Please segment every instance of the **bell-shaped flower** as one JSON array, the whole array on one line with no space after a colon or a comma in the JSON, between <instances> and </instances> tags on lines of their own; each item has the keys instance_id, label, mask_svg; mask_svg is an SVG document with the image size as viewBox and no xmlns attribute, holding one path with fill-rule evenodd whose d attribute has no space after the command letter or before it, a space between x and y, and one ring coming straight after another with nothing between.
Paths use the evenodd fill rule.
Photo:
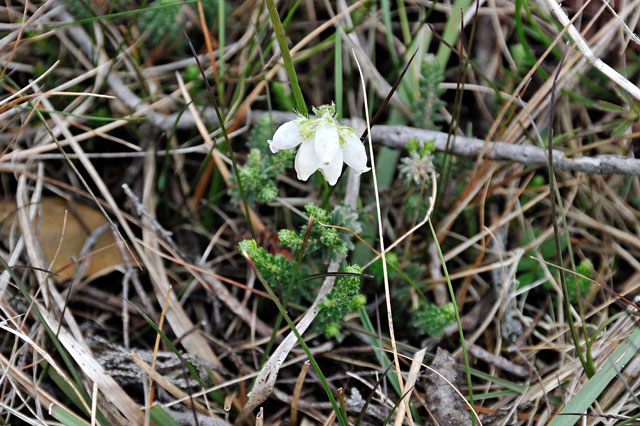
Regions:
<instances>
[{"instance_id":1,"label":"bell-shaped flower","mask_svg":"<svg viewBox=\"0 0 640 426\"><path fill-rule=\"evenodd\" d=\"M278 128L269 144L271 151L275 153L281 150L293 148L300 145L295 160L295 167L298 179L305 181L319 169L330 185L335 185L341 174L343 162L353 169L358 175L369 170L365 148L351 127L339 125L335 115L335 108L333 104L312 109L318 118L307 118L302 117L285 123Z\"/></svg>"}]
</instances>

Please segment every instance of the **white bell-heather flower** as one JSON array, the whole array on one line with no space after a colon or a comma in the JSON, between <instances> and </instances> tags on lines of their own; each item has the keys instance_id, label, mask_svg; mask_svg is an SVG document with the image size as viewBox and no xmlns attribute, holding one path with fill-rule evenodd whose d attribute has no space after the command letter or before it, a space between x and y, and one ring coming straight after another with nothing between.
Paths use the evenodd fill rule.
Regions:
<instances>
[{"instance_id":1,"label":"white bell-heather flower","mask_svg":"<svg viewBox=\"0 0 640 426\"><path fill-rule=\"evenodd\" d=\"M271 151L275 153L281 150L294 148L300 144L295 160L295 167L298 179L305 181L319 169L329 184L334 186L341 174L343 162L353 169L358 175L369 170L365 148L351 127L339 125L335 115L335 106L331 104L312 109L317 118L305 118L301 116L294 120L285 123L278 128L269 144Z\"/></svg>"}]
</instances>

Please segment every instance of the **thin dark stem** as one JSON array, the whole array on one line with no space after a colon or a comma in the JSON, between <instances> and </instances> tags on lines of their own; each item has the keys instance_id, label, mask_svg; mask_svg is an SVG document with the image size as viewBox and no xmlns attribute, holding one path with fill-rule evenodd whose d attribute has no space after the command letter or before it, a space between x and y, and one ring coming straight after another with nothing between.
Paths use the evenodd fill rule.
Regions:
<instances>
[{"instance_id":1,"label":"thin dark stem","mask_svg":"<svg viewBox=\"0 0 640 426\"><path fill-rule=\"evenodd\" d=\"M406 64L402 71L398 77L395 81L391 89L376 112L376 113L370 121L370 127L372 127L377 121L384 110L386 106L397 89L399 85L410 66L418 51L418 49L416 49ZM365 129L365 130L360 139L364 142L367 137L369 127Z\"/></svg>"},{"instance_id":2,"label":"thin dark stem","mask_svg":"<svg viewBox=\"0 0 640 426\"><path fill-rule=\"evenodd\" d=\"M208 93L210 100L214 107L221 131L229 148L229 155L232 161L232 165L234 170L246 217L253 239L257 238L256 237L252 222L246 197L240 176L235 154L231 146L231 143L225 126L223 117L212 89L205 74L205 71L201 64L196 51L185 29L184 31L184 35L190 47L192 54L196 61Z\"/></svg>"},{"instance_id":3,"label":"thin dark stem","mask_svg":"<svg viewBox=\"0 0 640 426\"><path fill-rule=\"evenodd\" d=\"M551 207L551 221L553 226L556 255L556 263L560 265L564 265L560 243L558 224L556 218L557 186L553 169L553 145L552 141L553 135L553 120L557 80L562 69L568 48L568 42L565 46L561 60L554 76L552 87L550 102L550 112L548 134L548 161ZM585 371L590 378L593 374L585 358L581 348L579 339L571 311L571 305L568 296L568 291L564 272L561 268L559 271L561 284L563 293L565 312L576 351L576 353Z\"/></svg>"}]
</instances>

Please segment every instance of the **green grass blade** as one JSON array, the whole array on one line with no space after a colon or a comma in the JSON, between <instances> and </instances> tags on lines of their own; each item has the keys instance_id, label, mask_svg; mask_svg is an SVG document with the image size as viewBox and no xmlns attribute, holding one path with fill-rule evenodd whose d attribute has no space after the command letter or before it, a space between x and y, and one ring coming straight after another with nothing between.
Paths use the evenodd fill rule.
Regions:
<instances>
[{"instance_id":1,"label":"green grass blade","mask_svg":"<svg viewBox=\"0 0 640 426\"><path fill-rule=\"evenodd\" d=\"M188 35L185 30L184 35L188 43L190 49L199 69L208 94L218 119L219 127L222 133L228 148L228 154L231 159L233 168L241 198L246 220L253 238L255 239L255 234L247 200L240 175L235 153L234 153L228 133L225 124L225 120L205 73L204 69L201 64L196 51Z\"/></svg>"},{"instance_id":2,"label":"green grass blade","mask_svg":"<svg viewBox=\"0 0 640 426\"><path fill-rule=\"evenodd\" d=\"M84 406L79 399L77 394L69 383L61 376L58 373L54 368L47 364L46 373L64 394L71 401L83 412L89 417L90 413L86 411ZM65 421L62 423L71 425L80 424L84 425L87 424L84 420L77 416L75 413L69 412L61 407L56 407L60 410L62 410L61 415L69 419L69 424ZM99 409L96 414L96 418L101 425L110 425L110 423L101 411Z\"/></svg>"},{"instance_id":3,"label":"green grass blade","mask_svg":"<svg viewBox=\"0 0 640 426\"><path fill-rule=\"evenodd\" d=\"M49 409L49 414L57 420L63 424L69 426L89 426L89 423L84 420L73 413L60 406L56 405L52 405Z\"/></svg>"},{"instance_id":4,"label":"green grass blade","mask_svg":"<svg viewBox=\"0 0 640 426\"><path fill-rule=\"evenodd\" d=\"M551 420L550 426L574 426L582 417L577 415L563 415L563 413L584 413L596 400L609 384L632 358L636 355L637 351L640 346L640 328L636 328L629 338L616 349L612 355L577 393L555 418Z\"/></svg>"},{"instance_id":5,"label":"green grass blade","mask_svg":"<svg viewBox=\"0 0 640 426\"><path fill-rule=\"evenodd\" d=\"M390 0L381 0L381 6L385 31L385 35L387 42L389 51L391 58L393 64L396 69L399 67L399 60L394 47L390 6Z\"/></svg>"},{"instance_id":6,"label":"green grass blade","mask_svg":"<svg viewBox=\"0 0 640 426\"><path fill-rule=\"evenodd\" d=\"M378 187L382 190L389 189L392 185L400 155L400 151L383 146L382 146L376 156L376 164L380 164L376 169L376 176L378 180Z\"/></svg>"},{"instance_id":7,"label":"green grass blade","mask_svg":"<svg viewBox=\"0 0 640 426\"><path fill-rule=\"evenodd\" d=\"M299 84L289 49L287 43L284 29L274 2L274 0L266 0L268 11L280 49L284 63L291 85L292 92L296 103L297 111L307 117L308 115L308 111Z\"/></svg>"},{"instance_id":8,"label":"green grass blade","mask_svg":"<svg viewBox=\"0 0 640 426\"><path fill-rule=\"evenodd\" d=\"M91 400L89 394L83 386L79 374L76 370L71 360L54 331L51 328L40 311L39 307L34 302L28 291L17 276L15 274L12 267L7 264L4 259L0 255L0 262L3 268L7 270L28 304L31 306L34 313L45 329L46 333L52 341L58 354L63 360L73 379L76 389L89 405ZM81 403L80 407L83 408Z\"/></svg>"},{"instance_id":9,"label":"green grass blade","mask_svg":"<svg viewBox=\"0 0 640 426\"><path fill-rule=\"evenodd\" d=\"M224 86L225 61L224 57L225 37L225 8L226 2L222 0L218 0L218 41L219 45L218 74L219 83L218 90L221 97L220 101L223 106L224 104L224 95L225 91Z\"/></svg>"},{"instance_id":10,"label":"green grass blade","mask_svg":"<svg viewBox=\"0 0 640 426\"><path fill-rule=\"evenodd\" d=\"M343 116L343 74L342 51L342 40L340 31L336 31L334 51L334 62L335 98L335 102L338 120L342 120Z\"/></svg>"},{"instance_id":11,"label":"green grass blade","mask_svg":"<svg viewBox=\"0 0 640 426\"><path fill-rule=\"evenodd\" d=\"M85 408L82 402L75 391L69 383L53 368L48 364L46 364L46 374L57 386L61 390L71 403L75 405L86 414L89 415L89 412L86 412Z\"/></svg>"},{"instance_id":12,"label":"green grass blade","mask_svg":"<svg viewBox=\"0 0 640 426\"><path fill-rule=\"evenodd\" d=\"M151 408L150 413L150 417L153 423L157 425L176 426L181 426L176 420L171 417L163 407L159 405L156 405Z\"/></svg>"},{"instance_id":13,"label":"green grass blade","mask_svg":"<svg viewBox=\"0 0 640 426\"><path fill-rule=\"evenodd\" d=\"M448 272L438 239L432 224L431 220L428 221L431 233L435 243L440 261L442 265L443 273L445 277L451 300L453 303L460 339L460 341L463 351L469 396L469 401L472 407L474 406L473 394L473 390L471 376L471 370L463 332L459 313L452 284ZM476 419L474 413L471 413L472 426L476 424Z\"/></svg>"},{"instance_id":14,"label":"green grass blade","mask_svg":"<svg viewBox=\"0 0 640 426\"><path fill-rule=\"evenodd\" d=\"M158 334L167 345L174 354L178 357L181 362L187 369L192 376L203 388L207 387L202 380L196 368L188 360L184 359L181 354L173 343L153 321L150 317L149 318L143 310L139 307L137 305L126 299L123 299L125 302L135 309L138 313Z\"/></svg>"},{"instance_id":15,"label":"green grass blade","mask_svg":"<svg viewBox=\"0 0 640 426\"><path fill-rule=\"evenodd\" d=\"M369 332L370 334L368 338L375 355L383 370L387 371L392 365L385 352L379 348L383 347L383 342L376 337L377 333L372 324L364 308L360 308L358 311L363 328ZM392 374L387 376L398 396L401 395L400 387L396 376Z\"/></svg>"},{"instance_id":16,"label":"green grass blade","mask_svg":"<svg viewBox=\"0 0 640 426\"><path fill-rule=\"evenodd\" d=\"M531 63L535 63L536 59L526 39L524 27L522 21L522 17L520 12L523 7L523 3L527 0L516 0L515 5L515 17L516 31L520 42L528 59ZM537 70L538 74L545 80L549 78L548 74L542 67L538 67Z\"/></svg>"},{"instance_id":17,"label":"green grass blade","mask_svg":"<svg viewBox=\"0 0 640 426\"><path fill-rule=\"evenodd\" d=\"M383 423L383 426L386 426L390 421L392 416L398 409L400 404L404 399L412 390L413 389L408 389L402 396L394 405Z\"/></svg>"},{"instance_id":18,"label":"green grass blade","mask_svg":"<svg viewBox=\"0 0 640 426\"><path fill-rule=\"evenodd\" d=\"M295 283L296 283L298 275L307 246L313 221L313 215L311 215L307 227L307 228L301 248L297 251L294 269L287 287L287 289L283 299L283 306L288 307L289 300ZM278 315L274 324L271 337L265 349L260 365L262 367L269 358L272 346L275 342L276 334L280 327L283 318L282 315Z\"/></svg>"},{"instance_id":19,"label":"green grass blade","mask_svg":"<svg viewBox=\"0 0 640 426\"><path fill-rule=\"evenodd\" d=\"M397 7L401 28L403 39L404 44L408 47L411 43L411 34L408 17L405 5L403 0L397 0Z\"/></svg>"},{"instance_id":20,"label":"green grass blade","mask_svg":"<svg viewBox=\"0 0 640 426\"><path fill-rule=\"evenodd\" d=\"M460 30L461 15L462 11L466 11L470 4L471 0L456 0L451 9L451 13L445 27L442 37L446 43L440 44L436 56L439 64L445 69L452 50L447 45L453 45L458 37Z\"/></svg>"}]
</instances>

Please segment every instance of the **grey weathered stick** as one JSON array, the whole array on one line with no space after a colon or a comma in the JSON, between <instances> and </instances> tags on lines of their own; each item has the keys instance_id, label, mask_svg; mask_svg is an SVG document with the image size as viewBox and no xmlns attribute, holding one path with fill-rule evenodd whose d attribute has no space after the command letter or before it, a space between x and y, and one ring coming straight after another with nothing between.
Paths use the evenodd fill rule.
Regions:
<instances>
[{"instance_id":1,"label":"grey weathered stick","mask_svg":"<svg viewBox=\"0 0 640 426\"><path fill-rule=\"evenodd\" d=\"M502 370L521 378L525 378L529 377L529 370L524 366L519 365L512 362L503 357L494 354L476 345L471 345L469 348L469 353L474 357L482 360L501 369Z\"/></svg>"},{"instance_id":2,"label":"grey weathered stick","mask_svg":"<svg viewBox=\"0 0 640 426\"><path fill-rule=\"evenodd\" d=\"M568 158L561 150L553 150L553 157L554 169L577 171L592 174L622 174L634 176L640 176L640 160L612 155L599 155L591 157L582 156ZM393 147L404 147L410 139L415 138L421 141L434 140L435 151L445 151L447 134L440 132L419 129L403 126L373 126L372 133L374 142ZM499 161L511 161L529 165L547 165L545 150L531 145L516 145L503 142L490 142L486 151L488 152L487 159ZM452 154L463 157L474 158L480 153L484 144L483 140L458 136L450 150Z\"/></svg>"}]
</instances>

